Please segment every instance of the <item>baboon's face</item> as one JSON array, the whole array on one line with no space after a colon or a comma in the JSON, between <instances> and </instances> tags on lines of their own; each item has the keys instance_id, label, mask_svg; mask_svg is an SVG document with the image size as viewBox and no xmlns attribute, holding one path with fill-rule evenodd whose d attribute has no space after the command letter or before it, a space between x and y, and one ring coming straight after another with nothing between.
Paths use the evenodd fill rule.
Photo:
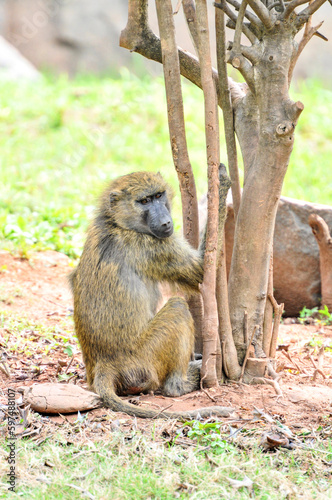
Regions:
<instances>
[{"instance_id":1,"label":"baboon's face","mask_svg":"<svg viewBox=\"0 0 332 500\"><path fill-rule=\"evenodd\" d=\"M135 172L118 178L110 186L110 191L106 191L101 210L103 212L107 206L106 211L115 224L124 229L133 230L140 233L150 234L160 239L167 238L173 234L173 223L171 215L170 202L172 198L173 194L171 187L167 184L159 173L143 172Z\"/></svg>"},{"instance_id":2,"label":"baboon's face","mask_svg":"<svg viewBox=\"0 0 332 500\"><path fill-rule=\"evenodd\" d=\"M151 234L160 239L169 237L173 232L173 224L166 192L167 191L155 193L136 200L136 208L139 210L141 218L141 222L139 231Z\"/></svg>"}]
</instances>

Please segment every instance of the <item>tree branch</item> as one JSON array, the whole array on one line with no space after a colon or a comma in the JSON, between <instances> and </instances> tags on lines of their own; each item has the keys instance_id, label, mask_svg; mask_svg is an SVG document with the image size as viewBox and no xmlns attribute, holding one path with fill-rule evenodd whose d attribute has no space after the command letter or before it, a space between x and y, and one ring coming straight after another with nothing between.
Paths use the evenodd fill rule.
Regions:
<instances>
[{"instance_id":1,"label":"tree branch","mask_svg":"<svg viewBox=\"0 0 332 500\"><path fill-rule=\"evenodd\" d=\"M182 206L183 234L193 247L197 249L199 242L199 229L197 196L194 176L189 158L186 137L180 72L179 55L175 37L175 28L171 0L156 0L156 4L161 42L166 94L167 100L169 131L173 160L178 177L180 187ZM187 301L194 320L195 328L195 339L201 339L202 313L202 299L200 295L194 295Z\"/></svg>"},{"instance_id":2,"label":"tree branch","mask_svg":"<svg viewBox=\"0 0 332 500\"><path fill-rule=\"evenodd\" d=\"M167 102L169 130L172 153L174 163L178 176L181 194L183 213L183 229L184 235L194 248L198 248L199 240L197 195L193 173L189 158L186 137L182 94L178 51L175 38L175 30L171 0L156 0L156 4L159 28L161 39L163 65Z\"/></svg>"},{"instance_id":3,"label":"tree branch","mask_svg":"<svg viewBox=\"0 0 332 500\"><path fill-rule=\"evenodd\" d=\"M263 350L268 357L270 352L272 334L273 314L273 306L271 300L267 300L265 306L263 328L263 339L262 346ZM270 259L269 275L267 291L267 296L273 296L273 249L272 247Z\"/></svg>"},{"instance_id":4,"label":"tree branch","mask_svg":"<svg viewBox=\"0 0 332 500\"><path fill-rule=\"evenodd\" d=\"M280 323L284 308L284 304L282 303L278 305L273 295L269 295L268 297L271 302L273 306L274 312L274 318L272 334L269 357L274 359L276 356L276 352L278 336L279 329Z\"/></svg>"},{"instance_id":5,"label":"tree branch","mask_svg":"<svg viewBox=\"0 0 332 500\"><path fill-rule=\"evenodd\" d=\"M253 68L247 60L241 54L237 55L232 51L227 55L227 62L229 63L236 69L240 72L248 85L252 93L255 94L255 88Z\"/></svg>"},{"instance_id":6,"label":"tree branch","mask_svg":"<svg viewBox=\"0 0 332 500\"><path fill-rule=\"evenodd\" d=\"M238 165L237 151L234 128L234 120L229 87L228 88L227 66L225 57L226 53L225 15L222 10L216 9L215 14L217 53L217 63L219 78L220 98L224 121L224 126L228 163L229 170L232 183L231 187L232 191L233 202L235 218L236 219L241 200L241 194Z\"/></svg>"},{"instance_id":7,"label":"tree branch","mask_svg":"<svg viewBox=\"0 0 332 500\"><path fill-rule=\"evenodd\" d=\"M273 26L274 24L270 16L270 13L266 6L259 0L248 0L248 2L250 6L264 25L266 29L270 30Z\"/></svg>"},{"instance_id":8,"label":"tree branch","mask_svg":"<svg viewBox=\"0 0 332 500\"><path fill-rule=\"evenodd\" d=\"M289 18L291 14L294 10L297 7L308 2L310 0L292 0L287 6L283 15L283 16L285 20Z\"/></svg>"},{"instance_id":9,"label":"tree branch","mask_svg":"<svg viewBox=\"0 0 332 500\"><path fill-rule=\"evenodd\" d=\"M252 25L256 27L256 29L260 31L262 27L262 23L261 22L257 16L251 12L250 12L247 10L245 10L245 16L249 21ZM234 7L237 11L239 11L241 4L236 0L226 0L227 2L228 3Z\"/></svg>"},{"instance_id":10,"label":"tree branch","mask_svg":"<svg viewBox=\"0 0 332 500\"><path fill-rule=\"evenodd\" d=\"M281 7L281 9L282 13L285 9L285 5L283 0L279 0L267 6L268 10L270 11L275 8L277 7Z\"/></svg>"},{"instance_id":11,"label":"tree branch","mask_svg":"<svg viewBox=\"0 0 332 500\"><path fill-rule=\"evenodd\" d=\"M197 31L196 12L195 5L193 0L182 0L182 5L186 20L189 30L193 43L194 47L197 48L198 46L198 35Z\"/></svg>"},{"instance_id":12,"label":"tree branch","mask_svg":"<svg viewBox=\"0 0 332 500\"><path fill-rule=\"evenodd\" d=\"M236 55L241 53L240 52L240 48L242 31L242 26L246 9L247 4L247 0L242 0L236 22L235 32L234 35L233 50Z\"/></svg>"},{"instance_id":13,"label":"tree branch","mask_svg":"<svg viewBox=\"0 0 332 500\"><path fill-rule=\"evenodd\" d=\"M329 228L324 219L316 214L311 214L308 221L319 247L320 257L321 290L322 292L322 305L328 307L330 313L332 310L332 237L331 239Z\"/></svg>"},{"instance_id":14,"label":"tree branch","mask_svg":"<svg viewBox=\"0 0 332 500\"><path fill-rule=\"evenodd\" d=\"M120 46L129 50L140 54L146 58L157 62L162 63L162 59L161 46L159 37L155 35L148 25L147 6L147 0L129 0L128 17L127 27L121 32L120 39ZM197 86L202 89L201 78L201 73L198 58L193 55L178 48L181 74L183 76ZM242 94L241 85L229 78L229 84L231 91L231 95L238 96ZM218 75L216 70L212 69L213 78L217 89L217 93L219 97ZM220 100L219 105L221 106Z\"/></svg>"},{"instance_id":15,"label":"tree branch","mask_svg":"<svg viewBox=\"0 0 332 500\"><path fill-rule=\"evenodd\" d=\"M240 45L240 53L246 58L253 64L257 64L258 63L260 58L260 54L258 48L254 46L248 46ZM233 42L229 41L227 44L227 50L232 50L233 46Z\"/></svg>"},{"instance_id":16,"label":"tree branch","mask_svg":"<svg viewBox=\"0 0 332 500\"><path fill-rule=\"evenodd\" d=\"M298 27L303 25L309 18L312 15L327 1L325 0L314 0L307 8L298 13L297 17L297 21L296 23Z\"/></svg>"},{"instance_id":17,"label":"tree branch","mask_svg":"<svg viewBox=\"0 0 332 500\"><path fill-rule=\"evenodd\" d=\"M301 54L303 50L308 43L322 25L324 21L323 21L316 26L315 27L311 27L311 16L310 16L307 23L306 22L305 31L296 51L291 60L288 74L288 78L289 84L290 84L293 74L294 69Z\"/></svg>"},{"instance_id":18,"label":"tree branch","mask_svg":"<svg viewBox=\"0 0 332 500\"><path fill-rule=\"evenodd\" d=\"M220 4L215 2L212 4L217 8L221 9L229 18L234 24L234 28L235 28L237 19L237 15L232 11L226 3L225 0L221 0ZM253 45L256 41L257 43L257 38L255 35L246 25L242 24L242 28L241 26L242 31Z\"/></svg>"},{"instance_id":19,"label":"tree branch","mask_svg":"<svg viewBox=\"0 0 332 500\"><path fill-rule=\"evenodd\" d=\"M238 362L236 349L232 334L232 330L229 313L228 298L227 275L225 253L224 226L226 215L226 197L231 183L227 175L225 167L221 164L219 168L219 207L218 242L218 258L217 269L216 290L219 324L219 337L223 352L222 359L225 375L232 380L236 380L240 377L241 368Z\"/></svg>"}]
</instances>

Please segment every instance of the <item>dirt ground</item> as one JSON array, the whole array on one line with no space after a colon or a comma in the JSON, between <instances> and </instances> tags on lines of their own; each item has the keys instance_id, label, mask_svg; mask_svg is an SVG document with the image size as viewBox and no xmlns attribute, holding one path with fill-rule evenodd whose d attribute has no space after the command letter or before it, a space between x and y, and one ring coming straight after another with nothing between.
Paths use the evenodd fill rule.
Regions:
<instances>
[{"instance_id":1,"label":"dirt ground","mask_svg":"<svg viewBox=\"0 0 332 500\"><path fill-rule=\"evenodd\" d=\"M72 303L71 295L66 279L72 268L69 258L57 252L48 251L34 254L28 261L17 258L6 252L0 252L0 352L10 372L10 377L0 370L0 403L6 404L7 388L27 387L33 384L49 382L72 383L85 387L84 368L78 346L73 338ZM234 407L236 416L242 419L251 419L255 414L256 407L292 429L317 429L321 424L331 426L332 420L332 327L319 324L301 325L288 317L280 328L279 345L277 354L278 370L283 372L280 384L283 395L278 397L273 387L269 385L249 386L241 384L226 384L214 390L193 393L179 398L168 398L161 395L144 395L126 398L133 403L159 411L167 407L168 411L187 410L214 405ZM314 375L318 360L318 350L323 343L326 347L321 370ZM90 412L89 418L104 414L105 410L100 408ZM76 352L65 351L67 345L76 346ZM68 420L77 418L77 414L70 416ZM117 418L132 418L118 414ZM142 420L138 419L138 425L145 425ZM53 416L54 422L62 417ZM40 325L44 328L41 334Z\"/></svg>"}]
</instances>

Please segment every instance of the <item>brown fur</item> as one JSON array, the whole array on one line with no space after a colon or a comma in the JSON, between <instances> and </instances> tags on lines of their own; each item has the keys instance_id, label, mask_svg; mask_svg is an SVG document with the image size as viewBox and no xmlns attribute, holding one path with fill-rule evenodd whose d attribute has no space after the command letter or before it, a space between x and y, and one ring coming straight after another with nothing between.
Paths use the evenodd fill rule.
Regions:
<instances>
[{"instance_id":1,"label":"brown fur","mask_svg":"<svg viewBox=\"0 0 332 500\"><path fill-rule=\"evenodd\" d=\"M120 411L140 417L177 417L191 418L197 416L197 412L159 414L152 410L139 408L120 399L117 394L139 393L160 389L168 396L178 396L199 388L199 362L189 363L194 344L194 330L193 321L184 298L172 297L156 315L156 309L159 298L158 282L165 281L178 285L187 292L197 292L203 277L203 259L199 252L193 249L179 236L172 234L168 237L159 238L144 231L143 209L139 202L142 198L165 192L163 210L169 213L169 202L173 193L160 175L146 172L137 172L119 178L112 182L101 197L99 209L95 218L89 229L87 239L79 265L72 274L71 281L74 297L74 317L76 330L83 354L89 386L103 398L105 405L116 411ZM200 416L218 412L218 408L200 409Z\"/></svg>"}]
</instances>

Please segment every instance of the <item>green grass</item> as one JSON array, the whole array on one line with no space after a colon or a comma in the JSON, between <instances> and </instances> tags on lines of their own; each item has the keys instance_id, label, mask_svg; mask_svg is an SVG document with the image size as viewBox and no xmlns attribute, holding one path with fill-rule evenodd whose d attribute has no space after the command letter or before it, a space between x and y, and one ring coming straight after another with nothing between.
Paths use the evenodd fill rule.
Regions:
<instances>
[{"instance_id":1,"label":"green grass","mask_svg":"<svg viewBox=\"0 0 332 500\"><path fill-rule=\"evenodd\" d=\"M159 171L176 187L177 181L170 150L163 79L139 79L124 72L120 79L79 78L70 82L65 78L54 80L46 78L37 83L0 81L0 247L19 252L25 257L31 249L52 249L62 251L75 259L81 252L85 231L98 195L106 182L122 174L141 169ZM284 188L284 195L326 204L332 204L332 172L330 165L332 150L332 94L314 80L299 85L292 93L294 99L300 99L306 104L297 129L296 142ZM186 125L190 155L197 182L198 194L202 195L206 189L206 169L203 107L201 91L187 83L183 85L186 116ZM174 208L176 227L180 227L180 201L177 195ZM221 158L226 160L224 143L222 139Z\"/></svg>"},{"instance_id":2,"label":"green grass","mask_svg":"<svg viewBox=\"0 0 332 500\"><path fill-rule=\"evenodd\" d=\"M233 443L227 443L221 453L200 446L194 441L186 446L171 445L160 435L159 422L152 431L143 432L127 428L123 420L116 429L111 430L113 418L104 419L102 433L97 431L98 422L88 423L83 419L71 424L58 424L59 431L42 443L22 439L17 442L17 458L16 469L18 476L16 494L8 493L5 475L7 466L5 449L0 449L2 482L0 482L0 493L2 498L25 498L42 500L46 498L77 499L84 497L100 499L202 499L245 499L278 500L294 498L317 499L332 499L331 474L323 461L331 457L326 451L280 450L276 453L263 453L258 446L241 438ZM247 476L253 482L252 493L245 487L235 489L229 480L243 481ZM44 418L43 429L48 428L47 419ZM184 431L180 426L177 431L181 435Z\"/></svg>"}]
</instances>

